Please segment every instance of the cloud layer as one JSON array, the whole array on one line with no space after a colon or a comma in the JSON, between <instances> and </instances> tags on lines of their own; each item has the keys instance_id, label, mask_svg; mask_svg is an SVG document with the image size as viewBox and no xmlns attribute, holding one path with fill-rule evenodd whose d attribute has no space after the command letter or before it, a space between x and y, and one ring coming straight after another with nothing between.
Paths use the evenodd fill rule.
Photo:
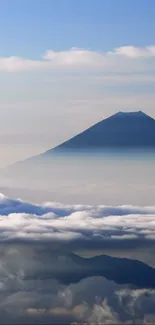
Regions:
<instances>
[{"instance_id":1,"label":"cloud layer","mask_svg":"<svg viewBox=\"0 0 155 325\"><path fill-rule=\"evenodd\" d=\"M154 242L155 238L155 207L143 207L121 206L111 207L113 206L103 206L65 205L51 202L40 205L31 204L18 199L16 200L7 198L1 194L0 199L0 243L13 241L14 242L18 241L25 242L47 241L48 242L66 245L67 248L72 242L74 249L83 248L83 247L91 249L96 248L112 247L115 248L122 247L122 245L132 247Z\"/></svg>"}]
</instances>

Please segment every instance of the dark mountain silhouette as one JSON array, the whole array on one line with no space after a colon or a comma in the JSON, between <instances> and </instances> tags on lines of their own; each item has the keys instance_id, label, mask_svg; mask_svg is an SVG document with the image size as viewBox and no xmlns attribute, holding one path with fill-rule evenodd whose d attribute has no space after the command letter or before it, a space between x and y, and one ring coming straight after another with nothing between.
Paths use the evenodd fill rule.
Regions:
<instances>
[{"instance_id":1,"label":"dark mountain silhouette","mask_svg":"<svg viewBox=\"0 0 155 325\"><path fill-rule=\"evenodd\" d=\"M155 269L140 261L125 258L121 258L113 257L105 255L97 256L90 258L84 258L72 253L67 255L67 254L52 253L49 257L50 264L51 266L48 272L44 270L40 271L40 269L35 271L33 269L33 274L27 274L26 278L30 279L39 277L39 279L47 278L56 278L60 282L64 284L76 283L80 281L85 278L97 276L101 276L118 284L126 284L141 288L155 288Z\"/></svg>"},{"instance_id":2,"label":"dark mountain silhouette","mask_svg":"<svg viewBox=\"0 0 155 325\"><path fill-rule=\"evenodd\" d=\"M54 151L63 151L70 150L91 149L114 148L129 147L133 148L137 147L141 148L146 147L155 147L155 120L141 111L136 112L128 112L130 113L119 112L113 115L108 118L103 120L96 124L79 134L65 142L61 144L52 150L47 151L46 154L50 154Z\"/></svg>"}]
</instances>

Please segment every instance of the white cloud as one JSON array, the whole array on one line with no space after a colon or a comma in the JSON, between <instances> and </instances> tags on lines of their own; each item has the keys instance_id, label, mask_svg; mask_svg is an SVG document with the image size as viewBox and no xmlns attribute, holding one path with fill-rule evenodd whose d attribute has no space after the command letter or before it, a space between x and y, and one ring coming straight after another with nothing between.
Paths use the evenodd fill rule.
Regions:
<instances>
[{"instance_id":1,"label":"white cloud","mask_svg":"<svg viewBox=\"0 0 155 325\"><path fill-rule=\"evenodd\" d=\"M121 46L123 47L116 48L113 52L109 52L109 54L118 55L119 55L135 59L137 58L144 57L155 57L155 46L147 46L142 48L138 48L133 46Z\"/></svg>"},{"instance_id":2,"label":"white cloud","mask_svg":"<svg viewBox=\"0 0 155 325\"><path fill-rule=\"evenodd\" d=\"M88 70L97 69L101 69L104 71L118 71L122 70L131 72L132 70L136 71L143 70L149 67L146 60L152 57L155 57L155 46L154 45L150 46L147 46L143 48L138 48L131 46L124 46L120 47L108 52L103 52L84 49L74 48L67 50L58 51L48 50L44 54L42 59L38 60L24 59L18 56L2 57L0 59L0 71L15 72L23 71L40 70L47 70L54 71L58 69L90 69ZM145 63L146 67L144 67L141 63L137 65L138 61L132 59L137 59L141 58L145 59Z\"/></svg>"},{"instance_id":3,"label":"white cloud","mask_svg":"<svg viewBox=\"0 0 155 325\"><path fill-rule=\"evenodd\" d=\"M142 207L122 206L118 207L106 206L65 205L53 203L48 203L41 205L37 205L24 202L20 200L13 200L1 195L0 200L0 242L14 241L18 240L23 241L30 241L43 240L54 242L62 242L68 245L70 241L75 242L91 243L95 245L98 243L103 247L106 242L113 246L112 242L120 241L129 242L144 242L148 240L155 241L155 207Z\"/></svg>"},{"instance_id":4,"label":"white cloud","mask_svg":"<svg viewBox=\"0 0 155 325\"><path fill-rule=\"evenodd\" d=\"M39 61L31 60L29 60L14 56L10 56L12 57L3 57L5 58L0 57L0 71L13 72L25 71L29 71L44 68L44 66L43 62Z\"/></svg>"},{"instance_id":5,"label":"white cloud","mask_svg":"<svg viewBox=\"0 0 155 325\"><path fill-rule=\"evenodd\" d=\"M95 65L97 66L99 60L104 59L104 54L94 51L87 50L75 48L71 48L70 50L66 51L61 51L57 52L50 50L47 51L43 57L44 59L49 60L54 64L63 65L69 65L67 66L79 64L91 66L91 64Z\"/></svg>"}]
</instances>

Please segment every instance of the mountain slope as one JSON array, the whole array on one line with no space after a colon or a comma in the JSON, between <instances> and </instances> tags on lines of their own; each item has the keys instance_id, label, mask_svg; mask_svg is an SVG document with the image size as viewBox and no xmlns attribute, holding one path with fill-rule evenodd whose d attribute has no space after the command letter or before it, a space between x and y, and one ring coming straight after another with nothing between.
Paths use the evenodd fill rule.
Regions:
<instances>
[{"instance_id":1,"label":"mountain slope","mask_svg":"<svg viewBox=\"0 0 155 325\"><path fill-rule=\"evenodd\" d=\"M19 165L35 163L41 161L54 155L60 153L86 151L97 150L102 151L106 149L119 149L123 148L128 149L144 149L142 148L148 149L155 148L155 119L147 115L141 111L136 112L128 112L130 113L119 112L101 121L82 132L78 134L72 138L53 148L45 152L14 164L19 166Z\"/></svg>"},{"instance_id":2,"label":"mountain slope","mask_svg":"<svg viewBox=\"0 0 155 325\"><path fill-rule=\"evenodd\" d=\"M54 150L79 149L83 149L100 148L107 147L105 148L112 147L155 147L155 120L144 113L140 111L141 112L135 112L127 113L119 112L112 116L96 124L88 129L65 142L55 148ZM46 152L50 154L50 151Z\"/></svg>"}]
</instances>

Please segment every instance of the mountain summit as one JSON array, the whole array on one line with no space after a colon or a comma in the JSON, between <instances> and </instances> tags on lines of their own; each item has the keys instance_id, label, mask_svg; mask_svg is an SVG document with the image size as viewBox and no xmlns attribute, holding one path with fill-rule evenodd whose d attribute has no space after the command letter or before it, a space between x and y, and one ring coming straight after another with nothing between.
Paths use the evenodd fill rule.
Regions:
<instances>
[{"instance_id":1,"label":"mountain summit","mask_svg":"<svg viewBox=\"0 0 155 325\"><path fill-rule=\"evenodd\" d=\"M64 142L58 146L46 152L45 154L50 154L54 152L70 150L79 150L83 149L87 150L109 148L138 148L149 147L147 148L155 147L155 120L141 111L136 112L119 112L101 121L84 131L70 139Z\"/></svg>"}]
</instances>

